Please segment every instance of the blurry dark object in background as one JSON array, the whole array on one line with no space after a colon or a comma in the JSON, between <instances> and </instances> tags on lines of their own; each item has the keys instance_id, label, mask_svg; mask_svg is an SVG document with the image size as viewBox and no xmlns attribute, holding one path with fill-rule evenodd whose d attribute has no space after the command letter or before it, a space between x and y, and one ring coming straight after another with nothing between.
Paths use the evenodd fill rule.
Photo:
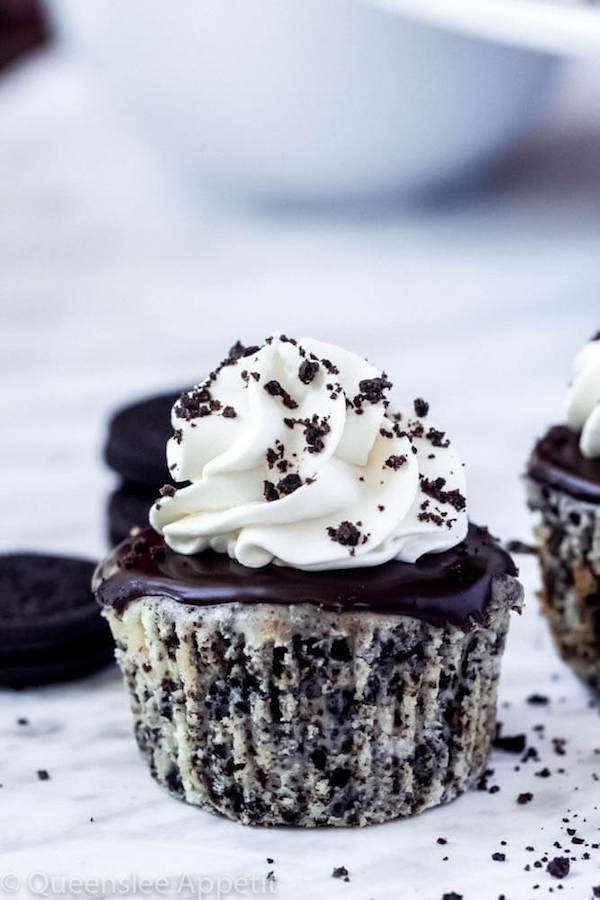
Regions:
<instances>
[{"instance_id":1,"label":"blurry dark object in background","mask_svg":"<svg viewBox=\"0 0 600 900\"><path fill-rule=\"evenodd\" d=\"M91 592L91 579L96 563L85 559L30 553L0 554L0 685L21 688L64 681L87 675L113 662L113 643L110 631Z\"/></svg>"},{"instance_id":2,"label":"blurry dark object in background","mask_svg":"<svg viewBox=\"0 0 600 900\"><path fill-rule=\"evenodd\" d=\"M126 538L134 525L146 526L148 522L148 515L150 508L159 495L160 488L165 481L166 477L160 484L149 486L128 482L122 483L120 487L110 495L107 508L108 522L108 536L110 545L116 545Z\"/></svg>"},{"instance_id":3,"label":"blurry dark object in background","mask_svg":"<svg viewBox=\"0 0 600 900\"><path fill-rule=\"evenodd\" d=\"M49 29L41 8L41 4L35 0L0 0L0 71L5 70L8 66L47 42L49 37Z\"/></svg>"},{"instance_id":4,"label":"blurry dark object in background","mask_svg":"<svg viewBox=\"0 0 600 900\"><path fill-rule=\"evenodd\" d=\"M162 485L171 481L166 463L166 444L173 431L171 423L171 409L184 389L151 397L120 408L111 416L104 452L105 461L122 479L118 489L110 495L108 505L108 530L110 543L115 544L124 539L134 525L147 525L148 512Z\"/></svg>"}]
</instances>

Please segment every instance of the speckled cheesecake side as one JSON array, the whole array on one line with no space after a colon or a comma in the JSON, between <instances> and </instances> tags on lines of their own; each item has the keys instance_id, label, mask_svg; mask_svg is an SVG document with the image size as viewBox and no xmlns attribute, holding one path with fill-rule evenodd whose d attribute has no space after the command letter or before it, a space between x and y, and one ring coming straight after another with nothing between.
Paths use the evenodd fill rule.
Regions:
<instances>
[{"instance_id":1,"label":"speckled cheesecake side","mask_svg":"<svg viewBox=\"0 0 600 900\"><path fill-rule=\"evenodd\" d=\"M596 691L600 693L600 506L573 497L569 494L549 485L543 485L531 479L527 479L528 502L531 509L541 513L541 521L535 530L538 538L543 587L541 596L542 610L548 621L555 644L562 659L571 666L576 673Z\"/></svg>"},{"instance_id":2,"label":"speckled cheesecake side","mask_svg":"<svg viewBox=\"0 0 600 900\"><path fill-rule=\"evenodd\" d=\"M520 608L523 588L514 577L495 575L484 622L472 624L467 632L454 625L436 626L414 618L363 612L335 614L310 605L236 604L194 607L163 597L144 597L129 604L120 618L111 608L105 611L116 641L116 656L130 691L137 741L156 780L181 799L247 824L316 826L321 825L365 825L414 814L454 798L477 780L485 766L496 717L496 692L511 607Z\"/></svg>"}]
</instances>

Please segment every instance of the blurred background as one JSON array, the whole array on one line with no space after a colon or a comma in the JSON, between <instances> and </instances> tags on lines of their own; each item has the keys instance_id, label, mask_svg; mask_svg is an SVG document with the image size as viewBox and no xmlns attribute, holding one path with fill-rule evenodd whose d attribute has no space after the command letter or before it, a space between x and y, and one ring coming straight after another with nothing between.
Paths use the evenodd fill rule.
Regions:
<instances>
[{"instance_id":1,"label":"blurred background","mask_svg":"<svg viewBox=\"0 0 600 900\"><path fill-rule=\"evenodd\" d=\"M154 0L50 0L0 0L0 355L3 489L2 546L99 555L107 545L104 506L114 478L101 463L107 416L123 402L199 380L237 338L254 343L276 328L299 337L307 334L360 351L390 373L399 403L421 395L431 403L431 420L451 433L467 464L472 516L506 538L527 537L529 526L518 479L535 435L562 416L563 394L575 350L600 324L600 11L587 5L501 0L486 3L334 0L215 0L166 8Z\"/></svg>"}]
</instances>

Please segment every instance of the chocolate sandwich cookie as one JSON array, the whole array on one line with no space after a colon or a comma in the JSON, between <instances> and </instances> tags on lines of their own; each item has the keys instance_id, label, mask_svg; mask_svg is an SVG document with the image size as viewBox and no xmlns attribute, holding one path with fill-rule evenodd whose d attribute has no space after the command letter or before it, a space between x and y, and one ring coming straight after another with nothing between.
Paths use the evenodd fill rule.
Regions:
<instances>
[{"instance_id":1,"label":"chocolate sandwich cookie","mask_svg":"<svg viewBox=\"0 0 600 900\"><path fill-rule=\"evenodd\" d=\"M170 418L171 410L181 392L169 392L127 405L117 410L110 420L104 454L106 464L121 476L122 482L109 498L107 507L108 535L111 545L115 545L125 538L133 526L146 526L148 519L148 512L162 485L170 480L166 462L165 445L171 433Z\"/></svg>"},{"instance_id":2,"label":"chocolate sandwich cookie","mask_svg":"<svg viewBox=\"0 0 600 900\"><path fill-rule=\"evenodd\" d=\"M104 449L104 457L108 466L119 474L124 481L148 487L161 486L169 476L165 453L165 445L172 432L170 417L172 408L180 395L181 391L172 391L124 406L116 411L109 422L108 435Z\"/></svg>"},{"instance_id":3,"label":"chocolate sandwich cookie","mask_svg":"<svg viewBox=\"0 0 600 900\"><path fill-rule=\"evenodd\" d=\"M94 565L91 561L30 553L0 555L0 685L19 688L67 680L90 673L110 663L113 658L113 644L109 629L100 615L90 589Z\"/></svg>"}]
</instances>

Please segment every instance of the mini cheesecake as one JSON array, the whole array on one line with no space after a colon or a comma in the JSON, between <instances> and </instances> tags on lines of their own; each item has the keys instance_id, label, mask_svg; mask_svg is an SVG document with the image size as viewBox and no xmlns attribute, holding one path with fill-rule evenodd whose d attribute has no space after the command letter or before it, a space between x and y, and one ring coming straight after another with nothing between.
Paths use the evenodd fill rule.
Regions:
<instances>
[{"instance_id":1,"label":"mini cheesecake","mask_svg":"<svg viewBox=\"0 0 600 900\"><path fill-rule=\"evenodd\" d=\"M519 609L523 593L512 561L485 529L468 524L464 467L448 436L429 421L429 405L419 397L407 408L391 408L389 378L357 354L310 339L298 341L276 333L259 346L236 345L200 385L183 393L173 406L166 462L175 484L165 485L150 512L150 525L121 543L98 568L93 585L116 640L116 655L130 693L137 742L156 780L181 799L249 825L364 825L415 814L456 797L482 776L495 726L497 684L511 609Z\"/></svg>"},{"instance_id":2,"label":"mini cheesecake","mask_svg":"<svg viewBox=\"0 0 600 900\"><path fill-rule=\"evenodd\" d=\"M542 606L559 654L585 682L598 692L600 688L600 333L585 345L575 359L573 378L567 395L566 424L554 426L536 443L527 466L526 481L529 507L540 515L541 520L536 532L539 539L539 553L543 583Z\"/></svg>"}]
</instances>

